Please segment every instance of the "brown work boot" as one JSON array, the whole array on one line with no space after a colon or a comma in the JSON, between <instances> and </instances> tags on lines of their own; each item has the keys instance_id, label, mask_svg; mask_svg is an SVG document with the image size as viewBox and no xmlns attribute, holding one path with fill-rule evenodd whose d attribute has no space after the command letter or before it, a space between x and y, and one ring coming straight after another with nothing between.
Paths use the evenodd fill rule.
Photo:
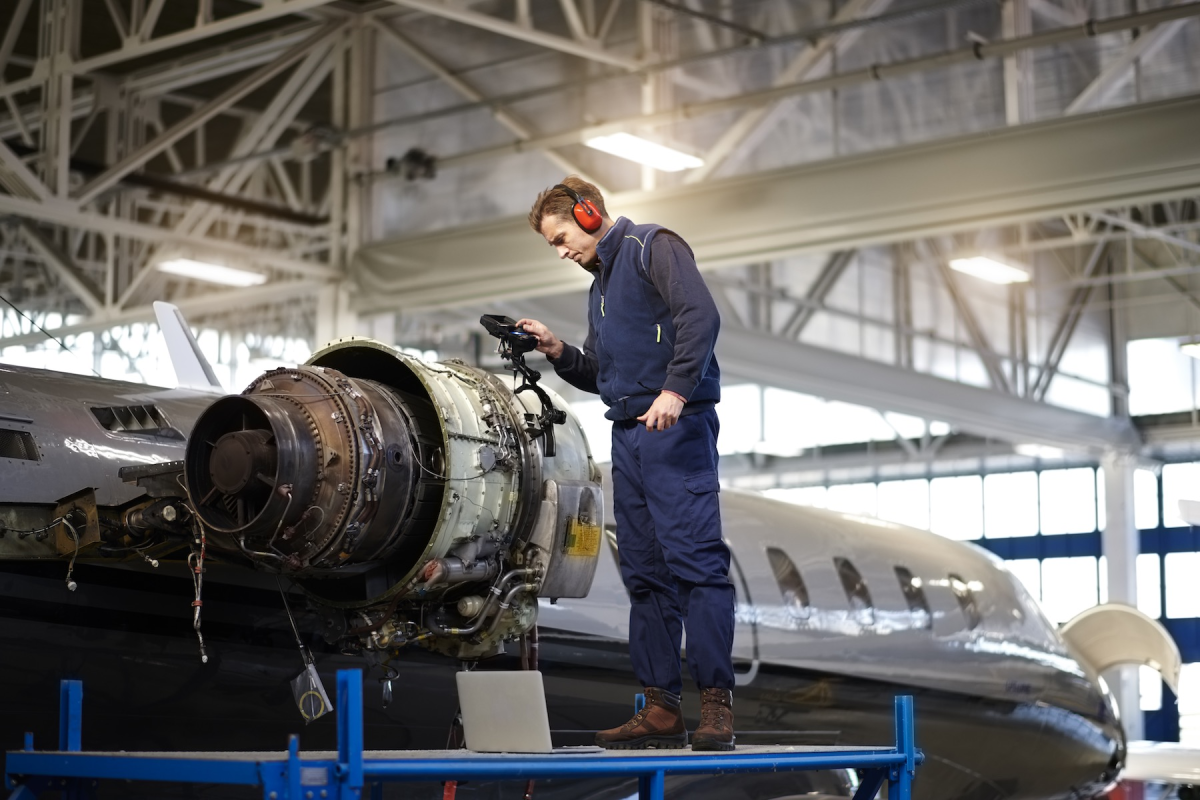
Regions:
<instances>
[{"instance_id":1,"label":"brown work boot","mask_svg":"<svg viewBox=\"0 0 1200 800\"><path fill-rule=\"evenodd\" d=\"M730 689L708 688L701 690L702 707L700 725L692 736L692 751L726 751L734 749L734 716L732 708L732 693Z\"/></svg>"},{"instance_id":2,"label":"brown work boot","mask_svg":"<svg viewBox=\"0 0 1200 800\"><path fill-rule=\"evenodd\" d=\"M681 712L679 696L655 687L646 687L645 692L645 705L625 724L619 727L598 732L595 738L596 745L611 749L642 749L653 748L678 749L687 746L688 736Z\"/></svg>"}]
</instances>

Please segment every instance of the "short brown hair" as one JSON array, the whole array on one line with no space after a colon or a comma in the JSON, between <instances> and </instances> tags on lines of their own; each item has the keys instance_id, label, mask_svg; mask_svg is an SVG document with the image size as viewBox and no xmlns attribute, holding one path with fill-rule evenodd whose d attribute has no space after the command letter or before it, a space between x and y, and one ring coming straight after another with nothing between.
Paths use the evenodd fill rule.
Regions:
<instances>
[{"instance_id":1,"label":"short brown hair","mask_svg":"<svg viewBox=\"0 0 1200 800\"><path fill-rule=\"evenodd\" d=\"M545 217L552 216L570 220L573 216L572 211L575 201L568 193L557 187L552 187L541 192L533 205L528 217L529 222L534 231L541 233L541 227ZM603 218L608 219L603 197L596 186L576 176L568 176L560 182L575 192L582 198L591 201Z\"/></svg>"}]
</instances>

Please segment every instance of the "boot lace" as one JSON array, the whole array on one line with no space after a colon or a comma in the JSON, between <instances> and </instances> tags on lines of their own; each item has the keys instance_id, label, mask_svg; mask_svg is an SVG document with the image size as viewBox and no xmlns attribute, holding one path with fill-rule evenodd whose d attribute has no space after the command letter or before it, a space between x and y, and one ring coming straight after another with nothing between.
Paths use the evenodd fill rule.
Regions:
<instances>
[{"instance_id":1,"label":"boot lace","mask_svg":"<svg viewBox=\"0 0 1200 800\"><path fill-rule=\"evenodd\" d=\"M727 710L725 706L713 703L715 704L706 704L701 711L701 727L720 728L724 726L725 720L725 713Z\"/></svg>"},{"instance_id":2,"label":"boot lace","mask_svg":"<svg viewBox=\"0 0 1200 800\"><path fill-rule=\"evenodd\" d=\"M652 709L651 703L647 703L622 727L627 730L632 730L642 724Z\"/></svg>"}]
</instances>

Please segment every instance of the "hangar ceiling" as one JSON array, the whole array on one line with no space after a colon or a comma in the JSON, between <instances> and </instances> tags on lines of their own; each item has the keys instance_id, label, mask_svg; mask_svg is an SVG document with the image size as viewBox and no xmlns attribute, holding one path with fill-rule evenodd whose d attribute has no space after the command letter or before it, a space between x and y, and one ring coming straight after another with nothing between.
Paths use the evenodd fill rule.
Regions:
<instances>
[{"instance_id":1,"label":"hangar ceiling","mask_svg":"<svg viewBox=\"0 0 1200 800\"><path fill-rule=\"evenodd\" d=\"M0 347L44 342L43 326L62 339L152 319L152 300L176 301L193 323L244 335L297 335L315 343L356 331L469 359L479 350L475 321L482 310L541 317L578 342L583 273L555 261L522 219L537 191L574 172L604 187L613 212L669 225L692 242L724 314L722 361L728 376L946 421L964 435L1014 442L1044 442L1078 452L1141 451L1155 435L1127 420L1125 340L1200 334L1200 145L1200 2L1137 4L1105 0L754 0L512 0L504 3L439 0L9 0L0 9L0 253ZM704 167L679 173L656 172L590 149L585 138L614 131L636 132L704 158ZM231 290L161 272L159 263L179 256L230 265L265 275L263 285ZM949 258L987 252L1030 269L1031 282L1001 288L949 270ZM1171 442L1200 442L1200 434L1174 426ZM910 443L901 450L911 461L935 457Z\"/></svg>"}]
</instances>

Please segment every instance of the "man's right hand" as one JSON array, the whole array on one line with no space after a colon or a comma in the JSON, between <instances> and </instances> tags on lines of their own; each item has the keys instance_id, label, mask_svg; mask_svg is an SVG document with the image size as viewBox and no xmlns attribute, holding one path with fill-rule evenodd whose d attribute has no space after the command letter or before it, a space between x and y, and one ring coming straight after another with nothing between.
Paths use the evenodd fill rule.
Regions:
<instances>
[{"instance_id":1,"label":"man's right hand","mask_svg":"<svg viewBox=\"0 0 1200 800\"><path fill-rule=\"evenodd\" d=\"M545 325L536 320L524 318L517 321L517 327L537 337L538 341L537 350L545 354L551 358L556 359L561 356L565 346Z\"/></svg>"}]
</instances>

